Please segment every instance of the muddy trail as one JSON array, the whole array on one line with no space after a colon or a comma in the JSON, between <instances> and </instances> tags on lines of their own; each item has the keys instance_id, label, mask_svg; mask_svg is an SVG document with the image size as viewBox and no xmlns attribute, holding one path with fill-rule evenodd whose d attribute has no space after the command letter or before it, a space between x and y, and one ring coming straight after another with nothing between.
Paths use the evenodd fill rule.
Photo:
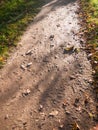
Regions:
<instances>
[{"instance_id":1,"label":"muddy trail","mask_svg":"<svg viewBox=\"0 0 98 130\"><path fill-rule=\"evenodd\" d=\"M27 30L22 37L15 51L11 55L6 64L2 70L0 70L0 130L71 130L75 127L80 130L90 130L94 125L93 115L95 115L96 109L95 100L95 96L93 92L94 87L92 84L93 80L92 73L92 68L90 62L87 57L84 47L84 42L81 35L79 33L80 27L80 21L78 17L79 6L78 1L74 0L54 0L50 1L48 0L40 12L36 17L34 21L27 29Z\"/></svg>"}]
</instances>

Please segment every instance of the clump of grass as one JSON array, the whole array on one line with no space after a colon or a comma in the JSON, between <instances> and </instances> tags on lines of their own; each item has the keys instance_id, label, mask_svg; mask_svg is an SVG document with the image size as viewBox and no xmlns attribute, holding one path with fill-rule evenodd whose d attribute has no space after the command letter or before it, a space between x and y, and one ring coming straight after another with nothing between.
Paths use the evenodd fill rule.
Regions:
<instances>
[{"instance_id":1,"label":"clump of grass","mask_svg":"<svg viewBox=\"0 0 98 130\"><path fill-rule=\"evenodd\" d=\"M0 67L3 63L3 58L4 60L7 55L7 51L8 53L9 49L16 45L17 40L19 40L19 37L23 32L28 24L28 23L33 21L33 19L40 9L40 8L43 4L44 3L43 0L8 0L10 1L6 0L1 0L0 3L0 57L3 57L1 58L0 59Z\"/></svg>"},{"instance_id":2,"label":"clump of grass","mask_svg":"<svg viewBox=\"0 0 98 130\"><path fill-rule=\"evenodd\" d=\"M84 13L82 14L86 16L85 18L86 26L87 27L85 32L87 40L87 49L90 51L87 53L92 53L91 60L92 66L95 71L94 78L94 84L96 93L98 96L98 0L82 0L81 2L82 8ZM97 114L97 121L98 119L98 112Z\"/></svg>"},{"instance_id":3,"label":"clump of grass","mask_svg":"<svg viewBox=\"0 0 98 130\"><path fill-rule=\"evenodd\" d=\"M87 31L86 35L87 39L87 47L91 46L90 47L90 53L91 53L93 54L91 58L93 67L94 68L96 72L95 77L97 77L97 81L96 82L98 81L98 1L96 0L86 0L88 1L82 0L82 6L84 13L86 17L86 23L87 29L86 27Z\"/></svg>"}]
</instances>

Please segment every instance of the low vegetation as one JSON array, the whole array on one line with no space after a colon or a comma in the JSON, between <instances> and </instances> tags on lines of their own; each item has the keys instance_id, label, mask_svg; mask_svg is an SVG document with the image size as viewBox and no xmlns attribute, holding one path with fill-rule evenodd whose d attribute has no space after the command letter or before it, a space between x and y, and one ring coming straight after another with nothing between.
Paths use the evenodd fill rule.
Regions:
<instances>
[{"instance_id":1,"label":"low vegetation","mask_svg":"<svg viewBox=\"0 0 98 130\"><path fill-rule=\"evenodd\" d=\"M28 23L32 22L34 17L39 10L43 3L43 0L1 0L0 3L0 67L2 66L8 55L8 51L11 50L12 47L16 46L17 40L19 40L20 35L22 34L28 24Z\"/></svg>"},{"instance_id":2,"label":"low vegetation","mask_svg":"<svg viewBox=\"0 0 98 130\"><path fill-rule=\"evenodd\" d=\"M95 71L95 72L94 76L96 81L95 84L97 87L98 85L98 0L86 0L88 1L82 0L82 4L83 14L85 19L86 27L85 25L86 29L84 30L87 40L87 47L88 53L91 59L92 65Z\"/></svg>"},{"instance_id":3,"label":"low vegetation","mask_svg":"<svg viewBox=\"0 0 98 130\"><path fill-rule=\"evenodd\" d=\"M85 23L84 25L86 28L84 31L86 38L87 42L86 47L87 45L87 52L89 56L89 57L91 60L92 66L94 70L94 83L93 83L95 87L94 91L95 91L96 96L97 94L96 98L97 102L98 100L98 0L82 0L81 2L83 14L84 21ZM96 109L97 112L95 120L98 121L98 106L97 104Z\"/></svg>"}]
</instances>

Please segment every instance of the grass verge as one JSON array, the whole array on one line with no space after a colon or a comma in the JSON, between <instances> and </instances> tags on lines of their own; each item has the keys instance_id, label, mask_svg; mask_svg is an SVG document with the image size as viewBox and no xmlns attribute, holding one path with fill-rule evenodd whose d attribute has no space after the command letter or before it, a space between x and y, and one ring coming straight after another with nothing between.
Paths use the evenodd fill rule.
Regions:
<instances>
[{"instance_id":1,"label":"grass verge","mask_svg":"<svg viewBox=\"0 0 98 130\"><path fill-rule=\"evenodd\" d=\"M83 25L87 28L84 31L86 38L87 42L86 47L87 45L87 52L91 60L92 66L94 70L94 84L97 97L98 99L98 0L81 0L81 4L83 12L83 17L86 24L87 25ZM98 112L97 114L97 121L98 119ZM98 111L98 105L97 107L97 113Z\"/></svg>"},{"instance_id":2,"label":"grass verge","mask_svg":"<svg viewBox=\"0 0 98 130\"><path fill-rule=\"evenodd\" d=\"M16 46L17 41L19 40L20 36L23 32L28 24L29 23L33 21L33 19L40 9L40 8L43 4L45 2L42 0L8 0L10 1L6 0L1 0L0 3L0 66L1 68L4 62L5 62L8 55L8 51L13 47Z\"/></svg>"}]
</instances>

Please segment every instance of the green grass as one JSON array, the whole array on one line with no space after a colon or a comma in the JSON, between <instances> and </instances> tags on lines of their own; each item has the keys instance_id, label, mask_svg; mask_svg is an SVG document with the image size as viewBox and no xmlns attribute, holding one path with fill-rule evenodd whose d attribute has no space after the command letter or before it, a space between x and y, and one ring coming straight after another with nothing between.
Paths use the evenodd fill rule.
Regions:
<instances>
[{"instance_id":1,"label":"green grass","mask_svg":"<svg viewBox=\"0 0 98 130\"><path fill-rule=\"evenodd\" d=\"M85 25L86 28L87 26L86 31L84 30L86 32L85 35L87 39L87 43L86 47L87 45L86 49L87 48L89 53L92 53L91 59L92 67L95 71L94 75L93 73L94 79L94 83L93 81L95 95L98 95L98 0L80 0L82 1L81 6L82 4L82 9L84 13L83 12L83 16L85 16L85 18L83 17L85 20L84 20L86 24ZM98 121L98 103L96 106L96 112L95 121ZM98 96L96 96L96 101L98 101Z\"/></svg>"},{"instance_id":2,"label":"green grass","mask_svg":"<svg viewBox=\"0 0 98 130\"><path fill-rule=\"evenodd\" d=\"M92 65L96 72L94 76L95 78L95 85L98 86L98 0L82 0L82 6L84 14L86 17L85 21L86 19L87 34L86 32L87 42L87 47L91 48L90 49L89 52L93 54L91 58L92 62Z\"/></svg>"},{"instance_id":3,"label":"green grass","mask_svg":"<svg viewBox=\"0 0 98 130\"><path fill-rule=\"evenodd\" d=\"M89 5L90 3L91 9L91 13L90 14L91 18L89 19L90 21L95 23L98 24L98 0L90 0Z\"/></svg>"},{"instance_id":4,"label":"green grass","mask_svg":"<svg viewBox=\"0 0 98 130\"><path fill-rule=\"evenodd\" d=\"M13 47L17 45L18 44L16 44L23 32L26 28L29 23L33 21L33 19L40 9L40 8L43 4L44 3L43 0L8 0L10 1L6 0L1 0L0 5L0 67L3 63L3 61L5 61L8 54L8 51Z\"/></svg>"}]
</instances>

